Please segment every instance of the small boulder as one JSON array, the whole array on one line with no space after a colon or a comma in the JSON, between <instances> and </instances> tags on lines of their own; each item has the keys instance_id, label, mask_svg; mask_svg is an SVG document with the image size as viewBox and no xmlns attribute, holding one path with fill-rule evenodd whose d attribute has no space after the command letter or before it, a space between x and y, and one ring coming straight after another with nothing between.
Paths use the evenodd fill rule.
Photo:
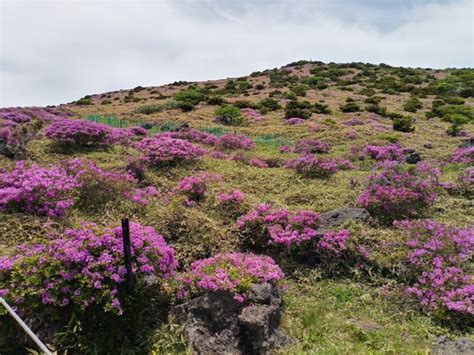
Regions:
<instances>
[{"instance_id":1,"label":"small boulder","mask_svg":"<svg viewBox=\"0 0 474 355\"><path fill-rule=\"evenodd\" d=\"M405 158L406 163L411 164L416 164L422 160L420 154L418 152L414 152L410 154Z\"/></svg>"},{"instance_id":2,"label":"small boulder","mask_svg":"<svg viewBox=\"0 0 474 355\"><path fill-rule=\"evenodd\" d=\"M270 284L253 285L247 296L247 300L244 304L235 301L232 294L225 292L209 293L177 306L172 309L171 316L177 323L184 323L184 335L192 351L201 354L269 354L271 349L288 345L293 340L278 328L281 314L281 297L276 287Z\"/></svg>"},{"instance_id":3,"label":"small boulder","mask_svg":"<svg viewBox=\"0 0 474 355\"><path fill-rule=\"evenodd\" d=\"M345 222L349 220L355 220L365 222L369 221L370 217L368 211L362 208L340 208L322 213L321 212L320 219L320 226L318 229L321 231L326 231Z\"/></svg>"},{"instance_id":4,"label":"small boulder","mask_svg":"<svg viewBox=\"0 0 474 355\"><path fill-rule=\"evenodd\" d=\"M435 345L432 350L431 355L447 355L470 354L474 354L474 341L467 338L461 338L451 341L445 336L438 337Z\"/></svg>"}]
</instances>

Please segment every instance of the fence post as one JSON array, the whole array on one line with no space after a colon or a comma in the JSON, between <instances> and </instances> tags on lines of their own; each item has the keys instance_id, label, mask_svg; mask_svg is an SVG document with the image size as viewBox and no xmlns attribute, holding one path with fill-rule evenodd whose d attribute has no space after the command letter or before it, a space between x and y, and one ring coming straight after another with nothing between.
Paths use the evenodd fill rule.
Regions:
<instances>
[{"instance_id":1,"label":"fence post","mask_svg":"<svg viewBox=\"0 0 474 355\"><path fill-rule=\"evenodd\" d=\"M122 226L122 236L123 240L124 258L125 265L126 271L126 278L127 284L126 282L128 292L130 293L133 291L134 283L134 279L131 261L131 248L130 235L129 220L130 219L126 218L121 220Z\"/></svg>"}]
</instances>

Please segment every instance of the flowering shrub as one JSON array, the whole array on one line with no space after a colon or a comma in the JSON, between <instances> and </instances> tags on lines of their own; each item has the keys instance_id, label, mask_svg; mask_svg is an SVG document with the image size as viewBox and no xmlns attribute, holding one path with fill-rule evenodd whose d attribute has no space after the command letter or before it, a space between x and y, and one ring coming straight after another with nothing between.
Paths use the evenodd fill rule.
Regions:
<instances>
[{"instance_id":1,"label":"flowering shrub","mask_svg":"<svg viewBox=\"0 0 474 355\"><path fill-rule=\"evenodd\" d=\"M362 154L371 158L378 161L385 161L387 160L392 161L404 161L405 157L401 150L399 146L395 144L391 144L384 146L368 145L362 150Z\"/></svg>"},{"instance_id":2,"label":"flowering shrub","mask_svg":"<svg viewBox=\"0 0 474 355\"><path fill-rule=\"evenodd\" d=\"M78 203L89 208L103 204L111 200L121 197L131 190L136 182L135 178L130 173L119 173L105 170L97 166L95 162L77 159L73 159L66 162L65 166L67 173L75 179L79 183L78 190L79 198Z\"/></svg>"},{"instance_id":3,"label":"flowering shrub","mask_svg":"<svg viewBox=\"0 0 474 355\"><path fill-rule=\"evenodd\" d=\"M93 224L88 224L78 229L68 229L61 235L44 243L32 245L27 244L17 247L14 257L0 257L0 271L6 275L2 282L2 294L11 302L24 311L35 311L55 314L53 309L64 308L72 309L82 312L91 306L99 306L105 311L122 314L121 306L126 296L122 290L126 272L123 262L123 245L120 227L101 230ZM152 274L162 279L168 278L174 271L177 265L174 255L174 251L153 228L130 223L131 251L134 275L140 280L144 275Z\"/></svg>"},{"instance_id":4,"label":"flowering shrub","mask_svg":"<svg viewBox=\"0 0 474 355\"><path fill-rule=\"evenodd\" d=\"M289 146L285 145L281 146L280 145L279 151L282 153L287 153L291 152L291 148Z\"/></svg>"},{"instance_id":5,"label":"flowering shrub","mask_svg":"<svg viewBox=\"0 0 474 355\"><path fill-rule=\"evenodd\" d=\"M285 276L280 268L271 257L265 256L260 256L249 253L228 253L226 254L219 254L209 258L193 262L189 270L178 277L179 286L178 297L185 298L192 294L223 291L234 293L234 299L239 302L243 302L245 299L243 294L250 289L253 284L271 282L277 282Z\"/></svg>"},{"instance_id":6,"label":"flowering shrub","mask_svg":"<svg viewBox=\"0 0 474 355\"><path fill-rule=\"evenodd\" d=\"M235 189L228 193L222 192L217 193L216 198L217 203L223 213L231 217L242 214L240 212L244 209L243 204L247 194L239 190Z\"/></svg>"},{"instance_id":7,"label":"flowering shrub","mask_svg":"<svg viewBox=\"0 0 474 355\"><path fill-rule=\"evenodd\" d=\"M290 125L297 125L302 124L306 122L306 120L298 117L292 117L285 120L285 124Z\"/></svg>"},{"instance_id":8,"label":"flowering shrub","mask_svg":"<svg viewBox=\"0 0 474 355\"><path fill-rule=\"evenodd\" d=\"M130 200L138 204L138 205L145 206L149 205L150 201L150 198L159 196L159 192L156 188L152 186L147 186L149 187L141 188L135 188L132 193L128 192L128 191L124 193L124 196Z\"/></svg>"},{"instance_id":9,"label":"flowering shrub","mask_svg":"<svg viewBox=\"0 0 474 355\"><path fill-rule=\"evenodd\" d=\"M313 139L303 139L298 142L295 147L295 152L300 153L308 154L321 153L327 153L331 150L331 146L330 144Z\"/></svg>"},{"instance_id":10,"label":"flowering shrub","mask_svg":"<svg viewBox=\"0 0 474 355\"><path fill-rule=\"evenodd\" d=\"M18 161L13 171L0 173L0 210L4 212L23 212L31 214L45 215L55 219L63 216L68 208L72 206L74 202L74 197L76 190L80 185L77 179L68 175L64 168L51 166L47 167L41 167L36 164L32 164L29 168L24 161Z\"/></svg>"},{"instance_id":11,"label":"flowering shrub","mask_svg":"<svg viewBox=\"0 0 474 355\"><path fill-rule=\"evenodd\" d=\"M112 143L112 128L106 125L84 120L63 119L54 121L52 124L45 129L44 133L46 137L63 146L78 147L101 146L105 146Z\"/></svg>"},{"instance_id":12,"label":"flowering shrub","mask_svg":"<svg viewBox=\"0 0 474 355\"><path fill-rule=\"evenodd\" d=\"M330 158L323 159L311 154L304 154L300 156L300 157L288 160L286 164L287 168L295 169L299 173L306 177L311 178L327 178L339 171L341 169L353 169L354 167L350 162L344 159L328 159Z\"/></svg>"},{"instance_id":13,"label":"flowering shrub","mask_svg":"<svg viewBox=\"0 0 474 355\"><path fill-rule=\"evenodd\" d=\"M463 173L459 175L457 189L460 193L465 195L469 197L473 195L474 195L474 167L470 167L465 169Z\"/></svg>"},{"instance_id":14,"label":"flowering shrub","mask_svg":"<svg viewBox=\"0 0 474 355\"><path fill-rule=\"evenodd\" d=\"M30 122L31 120L31 116L24 112L22 109L18 108L4 108L0 109L0 119L11 121L17 123L23 123Z\"/></svg>"},{"instance_id":15,"label":"flowering shrub","mask_svg":"<svg viewBox=\"0 0 474 355\"><path fill-rule=\"evenodd\" d=\"M408 256L408 260L413 269L414 275L417 279L413 286L407 289L408 293L416 297L427 310L439 313L446 311L451 311L462 314L474 315L474 286L472 277L463 269L474 252L474 226L464 229L446 226L430 220L412 222L405 220L394 224L407 235L409 239L406 244L411 251Z\"/></svg>"},{"instance_id":16,"label":"flowering shrub","mask_svg":"<svg viewBox=\"0 0 474 355\"><path fill-rule=\"evenodd\" d=\"M431 205L437 198L438 183L437 179L440 174L439 170L432 168L429 164L419 163L414 168L406 169L401 165L395 162L385 162L381 167L381 171L376 172L368 177L369 182L367 188L358 198L358 204L366 208L372 215L377 217L383 221L390 222L394 220L414 217L420 214L423 210Z\"/></svg>"},{"instance_id":17,"label":"flowering shrub","mask_svg":"<svg viewBox=\"0 0 474 355\"><path fill-rule=\"evenodd\" d=\"M226 133L228 134L224 134L216 140L216 146L223 149L240 149L249 150L255 148L255 144L253 140L248 137L244 135L240 134Z\"/></svg>"},{"instance_id":18,"label":"flowering shrub","mask_svg":"<svg viewBox=\"0 0 474 355\"><path fill-rule=\"evenodd\" d=\"M239 190L235 189L236 190L233 190L229 193L221 192L217 194L216 198L219 204L225 205L230 204L238 204L242 203L245 198L245 193Z\"/></svg>"},{"instance_id":19,"label":"flowering shrub","mask_svg":"<svg viewBox=\"0 0 474 355\"><path fill-rule=\"evenodd\" d=\"M240 111L245 118L248 119L252 120L256 122L263 121L265 117L259 112L258 111L251 108L242 108Z\"/></svg>"},{"instance_id":20,"label":"flowering shrub","mask_svg":"<svg viewBox=\"0 0 474 355\"><path fill-rule=\"evenodd\" d=\"M183 193L188 197L185 201L185 205L191 206L198 202L203 200L207 189L207 182L217 181L221 179L221 176L218 174L213 174L205 172L190 176L189 176L180 181L174 190L174 192L179 192Z\"/></svg>"},{"instance_id":21,"label":"flowering shrub","mask_svg":"<svg viewBox=\"0 0 474 355\"><path fill-rule=\"evenodd\" d=\"M145 138L137 144L137 148L145 153L145 158L151 165L159 167L174 165L181 163L194 161L200 158L204 154L204 150L185 140L172 138L165 136L159 135L152 138Z\"/></svg>"},{"instance_id":22,"label":"flowering shrub","mask_svg":"<svg viewBox=\"0 0 474 355\"><path fill-rule=\"evenodd\" d=\"M241 216L237 221L237 225L244 235L249 237L248 243L255 247L260 248L266 245L277 245L284 246L288 251L292 248L310 244L316 251L327 251L335 255L339 255L342 251L346 250L346 243L350 236L348 231L344 229L336 232L332 231L323 232L318 231L320 214L307 210L299 210L293 213L283 209L279 210L273 209L269 204L261 204L254 210L245 215Z\"/></svg>"},{"instance_id":23,"label":"flowering shrub","mask_svg":"<svg viewBox=\"0 0 474 355\"><path fill-rule=\"evenodd\" d=\"M470 146L472 147L463 148L459 148L454 152L450 161L453 162L461 163L470 164L474 163L474 146Z\"/></svg>"}]
</instances>

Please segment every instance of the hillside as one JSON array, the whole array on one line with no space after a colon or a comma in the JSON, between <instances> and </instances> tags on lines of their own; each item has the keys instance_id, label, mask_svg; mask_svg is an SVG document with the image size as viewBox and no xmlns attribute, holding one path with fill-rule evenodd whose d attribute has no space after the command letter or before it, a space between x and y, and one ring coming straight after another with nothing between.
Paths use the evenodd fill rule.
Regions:
<instances>
[{"instance_id":1,"label":"hillside","mask_svg":"<svg viewBox=\"0 0 474 355\"><path fill-rule=\"evenodd\" d=\"M1 108L0 113L0 257L0 287L8 301L19 306L35 329L59 349L73 349L79 352L117 353L118 349L149 353L186 352L181 328L167 315L170 308L185 301L178 297L181 279L166 275L172 268L181 276L193 262L222 253L243 252L272 256L286 276L277 282L283 291L282 329L295 340L279 351L286 353L426 353L440 336L471 338L474 312L472 285L474 149L474 69L417 69L358 63L342 64L300 61L279 68L253 73L245 77L202 82L180 82L154 87L142 87L86 96L71 103L42 108ZM135 295L131 303L124 289L123 276L112 288L106 262L98 272L92 262L87 268L99 274L63 276L61 272L75 269L79 245L86 242L96 259L109 247L92 243L96 235L108 234L125 217L134 223L153 227L163 238L160 257L160 286L150 299ZM323 228L324 212L343 208L364 208L371 217L349 218ZM0 312L0 350L15 352L25 344L19 338L2 345L1 339L18 332L11 320ZM249 283L261 282L266 277L241 274L224 263L237 287L230 291L245 296ZM141 276L155 259L138 247L148 261L137 261L137 287L141 287ZM188 299L213 290L196 282L186 294ZM163 269L164 248L173 248L178 266L171 262ZM68 295L70 283L95 300ZM123 331L131 318L138 333L126 339ZM151 233L134 226L131 233L145 239ZM32 250L14 248L24 243L44 245ZM100 300L93 281L102 280ZM41 254L59 240L47 257ZM97 224L84 231L84 221ZM109 299L121 300L116 309ZM62 280L48 288L47 281ZM70 260L57 255L67 255L73 249ZM110 298L111 288L120 295Z\"/></svg>"}]
</instances>

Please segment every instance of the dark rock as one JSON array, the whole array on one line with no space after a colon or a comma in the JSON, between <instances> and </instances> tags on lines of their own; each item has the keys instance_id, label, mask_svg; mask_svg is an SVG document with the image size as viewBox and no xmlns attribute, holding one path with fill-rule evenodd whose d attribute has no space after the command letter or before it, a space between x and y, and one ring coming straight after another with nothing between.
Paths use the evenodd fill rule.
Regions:
<instances>
[{"instance_id":1,"label":"dark rock","mask_svg":"<svg viewBox=\"0 0 474 355\"><path fill-rule=\"evenodd\" d=\"M432 149L433 147L434 146L430 143L426 143L422 146L427 149Z\"/></svg>"},{"instance_id":2,"label":"dark rock","mask_svg":"<svg viewBox=\"0 0 474 355\"><path fill-rule=\"evenodd\" d=\"M345 222L349 220L356 220L360 221L367 222L370 218L368 211L362 208L341 208L333 210L327 212L321 213L320 218L320 225L319 230L324 231L328 230Z\"/></svg>"},{"instance_id":3,"label":"dark rock","mask_svg":"<svg viewBox=\"0 0 474 355\"><path fill-rule=\"evenodd\" d=\"M222 116L217 116L214 121L217 123L219 123L225 125L230 125L232 123L232 119L230 117Z\"/></svg>"},{"instance_id":4,"label":"dark rock","mask_svg":"<svg viewBox=\"0 0 474 355\"><path fill-rule=\"evenodd\" d=\"M412 153L406 157L405 161L409 164L416 164L422 160L420 154L418 152L414 152Z\"/></svg>"},{"instance_id":5,"label":"dark rock","mask_svg":"<svg viewBox=\"0 0 474 355\"><path fill-rule=\"evenodd\" d=\"M174 307L171 312L172 319L179 323L185 323L184 335L192 351L201 354L267 354L271 349L287 345L291 342L291 338L278 328L281 314L281 297L277 289L272 284L264 284L260 285L254 285L248 295L247 303L240 303L235 301L231 294L222 292L206 294L181 305Z\"/></svg>"},{"instance_id":6,"label":"dark rock","mask_svg":"<svg viewBox=\"0 0 474 355\"><path fill-rule=\"evenodd\" d=\"M411 154L416 152L417 151L413 148L408 147L408 148L403 149L403 154Z\"/></svg>"},{"instance_id":7,"label":"dark rock","mask_svg":"<svg viewBox=\"0 0 474 355\"><path fill-rule=\"evenodd\" d=\"M463 141L459 146L461 148L466 148L473 147L474 145L474 137L472 137L468 139Z\"/></svg>"},{"instance_id":8,"label":"dark rock","mask_svg":"<svg viewBox=\"0 0 474 355\"><path fill-rule=\"evenodd\" d=\"M446 336L438 337L435 345L432 350L432 355L447 355L468 354L474 354L474 341L466 338L461 338L451 341Z\"/></svg>"},{"instance_id":9,"label":"dark rock","mask_svg":"<svg viewBox=\"0 0 474 355\"><path fill-rule=\"evenodd\" d=\"M188 123L182 123L179 125L174 129L171 131L177 132L184 131L188 129L190 128L188 127L190 127Z\"/></svg>"},{"instance_id":10,"label":"dark rock","mask_svg":"<svg viewBox=\"0 0 474 355\"><path fill-rule=\"evenodd\" d=\"M281 305L281 297L278 291L270 284L266 283L264 284L254 284L248 293L247 297L249 302L254 303L272 305Z\"/></svg>"}]
</instances>

